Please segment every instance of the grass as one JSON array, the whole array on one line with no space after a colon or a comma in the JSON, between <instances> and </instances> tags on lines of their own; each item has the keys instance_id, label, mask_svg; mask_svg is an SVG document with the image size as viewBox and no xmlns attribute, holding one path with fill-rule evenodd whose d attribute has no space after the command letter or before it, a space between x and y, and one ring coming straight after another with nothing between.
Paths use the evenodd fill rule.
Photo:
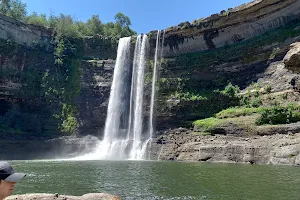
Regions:
<instances>
[{"instance_id":1,"label":"grass","mask_svg":"<svg viewBox=\"0 0 300 200\"><path fill-rule=\"evenodd\" d=\"M216 119L218 118L210 117L212 118L201 119L203 120L198 120L194 122L193 123L194 126L198 127L201 131L202 132L208 132L210 131L218 125L220 124L221 120L222 119Z\"/></svg>"},{"instance_id":2,"label":"grass","mask_svg":"<svg viewBox=\"0 0 300 200\"><path fill-rule=\"evenodd\" d=\"M247 108L249 107L235 107L231 108L228 109L224 110L216 114L216 118L221 119L229 118L233 118L243 116L247 116L258 113L262 113L263 111L263 107L253 108L254 107Z\"/></svg>"}]
</instances>

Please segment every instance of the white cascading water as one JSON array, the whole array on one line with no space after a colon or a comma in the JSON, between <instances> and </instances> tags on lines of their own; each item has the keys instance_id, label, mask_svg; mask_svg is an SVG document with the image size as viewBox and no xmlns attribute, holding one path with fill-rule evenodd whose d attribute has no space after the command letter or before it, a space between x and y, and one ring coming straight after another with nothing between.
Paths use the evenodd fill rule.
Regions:
<instances>
[{"instance_id":1,"label":"white cascading water","mask_svg":"<svg viewBox=\"0 0 300 200\"><path fill-rule=\"evenodd\" d=\"M125 109L126 107L125 102L124 91L126 91L126 75L130 73L131 69L130 58L130 52L131 40L130 36L125 38L121 38L119 41L117 56L113 78L109 100L107 115L105 126L104 137L102 141L100 141L96 148L96 150L88 154L74 158L76 160L90 160L123 159L126 157L125 150L128 144L127 136L123 137L124 127L121 127L123 119L122 118L126 113Z\"/></svg>"},{"instance_id":2,"label":"white cascading water","mask_svg":"<svg viewBox=\"0 0 300 200\"><path fill-rule=\"evenodd\" d=\"M113 82L111 88L111 92L109 100L107 116L105 127L104 137L102 141L100 141L95 151L86 155L74 158L74 160L124 160L128 159L133 160L141 160L147 158L145 156L150 139L149 137L143 138L143 108L144 86L144 82L145 70L147 66L147 56L149 49L149 41L147 35L139 35L136 42L134 56L131 80L128 81L126 77L131 72L130 61L130 52L131 38L122 38L119 42L117 59L114 72ZM127 98L129 92L130 94L130 100L128 103ZM127 88L131 83L130 93ZM128 113L126 108L129 108L129 115Z\"/></svg>"},{"instance_id":3,"label":"white cascading water","mask_svg":"<svg viewBox=\"0 0 300 200\"><path fill-rule=\"evenodd\" d=\"M129 128L129 133L128 138L133 140L132 147L130 153L129 159L137 160L144 159L146 149L143 144L142 138L143 126L143 107L144 85L144 80L145 70L147 62L147 53L149 49L149 43L147 35L139 35L137 39L135 50L134 61L132 80L133 84L131 90L133 91L132 94L131 105L133 105L132 108L133 111L129 117L131 122L133 122L133 129ZM131 126L131 123L128 125Z\"/></svg>"},{"instance_id":4,"label":"white cascading water","mask_svg":"<svg viewBox=\"0 0 300 200\"><path fill-rule=\"evenodd\" d=\"M163 33L162 40L160 39L161 33L160 29L157 33L156 47L155 51L154 64L153 69L152 86L151 99L150 106L149 125L149 139L152 139L155 125L154 127L155 105L155 101L158 88L157 87L158 70L159 70L163 53L163 47L165 30Z\"/></svg>"}]
</instances>

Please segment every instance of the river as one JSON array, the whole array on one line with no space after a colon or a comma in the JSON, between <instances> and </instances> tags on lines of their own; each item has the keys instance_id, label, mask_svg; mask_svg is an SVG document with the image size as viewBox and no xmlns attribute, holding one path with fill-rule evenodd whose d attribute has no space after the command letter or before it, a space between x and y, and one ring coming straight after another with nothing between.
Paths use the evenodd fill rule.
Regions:
<instances>
[{"instance_id":1,"label":"river","mask_svg":"<svg viewBox=\"0 0 300 200\"><path fill-rule=\"evenodd\" d=\"M283 166L269 166L226 164L191 163L181 162L165 162L145 161L141 162L133 161L10 161L16 171L27 173L27 175L21 182L16 185L15 194L32 193L55 193L71 195L82 195L88 193L92 193L105 192L117 195L126 200L178 200L192 199L223 200L264 200L266 199L291 200L300 198L300 176L300 168Z\"/></svg>"}]
</instances>

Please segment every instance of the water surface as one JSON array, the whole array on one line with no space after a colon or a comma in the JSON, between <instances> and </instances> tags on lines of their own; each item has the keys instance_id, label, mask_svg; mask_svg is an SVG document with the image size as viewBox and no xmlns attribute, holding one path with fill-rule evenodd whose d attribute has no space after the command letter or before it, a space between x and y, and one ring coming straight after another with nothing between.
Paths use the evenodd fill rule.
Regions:
<instances>
[{"instance_id":1,"label":"water surface","mask_svg":"<svg viewBox=\"0 0 300 200\"><path fill-rule=\"evenodd\" d=\"M112 161L11 161L16 171L24 172L28 174L16 187L15 194L32 193L54 193L74 195L82 195L88 193L106 192L118 195L121 199L130 200L138 199L145 200L152 200L157 199L161 200L194 199L198 200L202 199L215 200L259 200L270 199L287 200L300 199L300 168L293 167L220 164L187 163L179 162L158 162Z\"/></svg>"}]
</instances>

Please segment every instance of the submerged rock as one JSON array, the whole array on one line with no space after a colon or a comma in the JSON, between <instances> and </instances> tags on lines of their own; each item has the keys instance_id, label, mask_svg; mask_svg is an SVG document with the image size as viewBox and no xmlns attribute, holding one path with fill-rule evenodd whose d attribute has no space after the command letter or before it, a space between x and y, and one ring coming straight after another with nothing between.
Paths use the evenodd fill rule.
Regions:
<instances>
[{"instance_id":1,"label":"submerged rock","mask_svg":"<svg viewBox=\"0 0 300 200\"><path fill-rule=\"evenodd\" d=\"M16 195L8 197L4 200L120 200L120 198L114 195L103 193L89 193L91 194L86 194L82 196L73 196L54 194L32 194Z\"/></svg>"}]
</instances>

